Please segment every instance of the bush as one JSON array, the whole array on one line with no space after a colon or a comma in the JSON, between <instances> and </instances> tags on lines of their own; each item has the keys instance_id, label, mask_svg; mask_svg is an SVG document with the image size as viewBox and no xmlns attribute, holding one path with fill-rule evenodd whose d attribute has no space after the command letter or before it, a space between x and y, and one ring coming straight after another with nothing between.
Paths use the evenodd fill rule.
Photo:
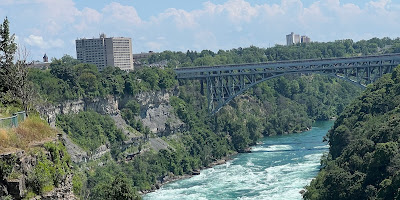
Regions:
<instances>
[{"instance_id":1,"label":"bush","mask_svg":"<svg viewBox=\"0 0 400 200\"><path fill-rule=\"evenodd\" d=\"M53 186L53 175L52 175L55 171L55 169L52 164L51 162L41 155L37 164L30 174L29 172L29 174L27 180L27 182L30 188L37 194L41 194L46 191L43 190L52 186Z\"/></svg>"}]
</instances>

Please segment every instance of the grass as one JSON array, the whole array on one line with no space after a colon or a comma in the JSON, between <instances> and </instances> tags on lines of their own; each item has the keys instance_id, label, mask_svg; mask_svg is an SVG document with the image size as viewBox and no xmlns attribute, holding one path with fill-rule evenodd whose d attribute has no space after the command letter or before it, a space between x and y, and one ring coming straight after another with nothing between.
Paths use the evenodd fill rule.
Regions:
<instances>
[{"instance_id":1,"label":"grass","mask_svg":"<svg viewBox=\"0 0 400 200\"><path fill-rule=\"evenodd\" d=\"M54 188L54 186L52 185L47 185L42 188L42 193L47 193L53 190Z\"/></svg>"},{"instance_id":2,"label":"grass","mask_svg":"<svg viewBox=\"0 0 400 200\"><path fill-rule=\"evenodd\" d=\"M12 171L8 177L7 178L7 179L12 180L19 179L22 174L23 173L19 172Z\"/></svg>"},{"instance_id":3,"label":"grass","mask_svg":"<svg viewBox=\"0 0 400 200\"><path fill-rule=\"evenodd\" d=\"M37 196L33 191L28 191L28 192L25 197L24 200L27 200L33 198Z\"/></svg>"},{"instance_id":4,"label":"grass","mask_svg":"<svg viewBox=\"0 0 400 200\"><path fill-rule=\"evenodd\" d=\"M30 116L23 122L21 122L17 128L0 128L0 153L8 151L12 151L17 149L21 149L26 150L31 145L45 140L51 138L55 137L57 133L56 129L52 128L43 120L38 116Z\"/></svg>"}]
</instances>

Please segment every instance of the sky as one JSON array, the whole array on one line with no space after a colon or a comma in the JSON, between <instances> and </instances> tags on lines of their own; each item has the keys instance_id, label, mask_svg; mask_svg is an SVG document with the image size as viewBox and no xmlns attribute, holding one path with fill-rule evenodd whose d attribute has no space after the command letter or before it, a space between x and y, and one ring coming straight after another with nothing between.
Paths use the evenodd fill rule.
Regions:
<instances>
[{"instance_id":1,"label":"sky","mask_svg":"<svg viewBox=\"0 0 400 200\"><path fill-rule=\"evenodd\" d=\"M153 51L158 52L166 50L181 51L193 50L198 51L206 49L214 51L221 49L225 50L241 47L255 46L267 48L278 44L285 45L285 36L291 32L309 36L312 41L324 42L345 39L352 39L356 41L376 37L380 38L385 37L396 38L400 36L400 0L224 0L92 0L0 0L0 20L9 19L11 33L15 33L17 44L28 52L28 60L41 60L45 52L51 58L60 58L66 54L76 57L75 44L75 39L99 37L99 34L104 33L109 37L132 37L133 45L132 49L134 53Z\"/></svg>"}]
</instances>

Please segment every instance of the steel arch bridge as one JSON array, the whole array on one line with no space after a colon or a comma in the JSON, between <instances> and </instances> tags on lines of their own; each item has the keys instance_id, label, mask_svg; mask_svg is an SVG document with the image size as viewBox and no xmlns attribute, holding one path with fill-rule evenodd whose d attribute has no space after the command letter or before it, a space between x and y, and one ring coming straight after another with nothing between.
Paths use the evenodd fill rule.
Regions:
<instances>
[{"instance_id":1,"label":"steel arch bridge","mask_svg":"<svg viewBox=\"0 0 400 200\"><path fill-rule=\"evenodd\" d=\"M319 73L338 77L342 79L363 87L370 83L374 82L384 74L391 73L396 66L400 64L400 54L390 54L367 56L358 57L338 58L320 59L298 60L249 64L228 65L214 66L207 66L184 68L179 68L175 69L178 79L197 79L207 84L207 96L209 112L213 115L234 98L255 85L269 79L289 74L302 73Z\"/></svg>"}]
</instances>

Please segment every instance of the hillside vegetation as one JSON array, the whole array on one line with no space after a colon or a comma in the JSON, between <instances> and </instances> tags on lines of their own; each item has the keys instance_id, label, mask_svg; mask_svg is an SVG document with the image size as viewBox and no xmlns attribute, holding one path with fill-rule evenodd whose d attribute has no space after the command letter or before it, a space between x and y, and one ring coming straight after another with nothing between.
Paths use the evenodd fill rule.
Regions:
<instances>
[{"instance_id":1,"label":"hillside vegetation","mask_svg":"<svg viewBox=\"0 0 400 200\"><path fill-rule=\"evenodd\" d=\"M46 121L42 120L39 116L30 116L24 121L20 123L18 127L12 128L0 128L0 154L9 151L14 151L17 149L29 149L30 146L35 144L42 143L47 140L52 140L56 138L57 132L54 128L52 128L48 125Z\"/></svg>"},{"instance_id":2,"label":"hillside vegetation","mask_svg":"<svg viewBox=\"0 0 400 200\"><path fill-rule=\"evenodd\" d=\"M392 74L387 74L375 83L369 86L366 91L349 106L345 110L336 121L328 136L330 147L329 155L322 161L323 167L316 179L312 181L304 196L305 199L377 199L400 199L400 153L399 149L400 135L400 67L397 67Z\"/></svg>"}]
</instances>

